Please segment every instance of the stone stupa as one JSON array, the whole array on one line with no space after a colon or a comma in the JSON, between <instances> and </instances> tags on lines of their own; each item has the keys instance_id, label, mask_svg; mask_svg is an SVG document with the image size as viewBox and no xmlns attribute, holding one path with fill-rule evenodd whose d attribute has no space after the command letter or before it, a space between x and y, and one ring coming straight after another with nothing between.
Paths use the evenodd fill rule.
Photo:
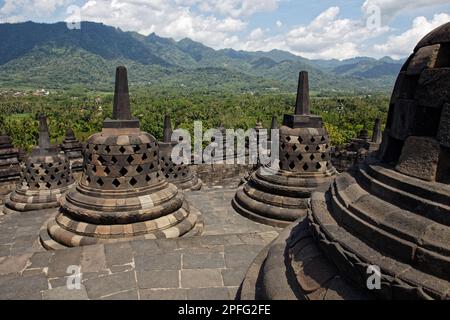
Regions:
<instances>
[{"instance_id":1,"label":"stone stupa","mask_svg":"<svg viewBox=\"0 0 450 320\"><path fill-rule=\"evenodd\" d=\"M58 207L60 198L69 188L74 182L70 170L70 165L66 156L60 151L58 147L50 144L49 134L46 115L39 115L39 145L31 151L31 155L25 158L21 174L21 181L7 199L5 203L4 213L9 214L15 212L27 212Z\"/></svg>"},{"instance_id":2,"label":"stone stupa","mask_svg":"<svg viewBox=\"0 0 450 320\"><path fill-rule=\"evenodd\" d=\"M370 138L367 129L362 129L357 138L353 139L350 143L341 147L336 147L332 153L332 163L339 172L344 172L349 170L366 159L370 154L377 151L380 147L382 135L381 132L381 120L376 118L373 130L372 138Z\"/></svg>"},{"instance_id":3,"label":"stone stupa","mask_svg":"<svg viewBox=\"0 0 450 320\"><path fill-rule=\"evenodd\" d=\"M167 182L162 175L159 160L159 148L156 139L151 135L140 130L140 122L131 116L126 67L118 67L116 71L116 80L113 113L112 119L106 119L101 133L94 134L87 141L84 153L85 165L81 182L61 199L61 206L59 212L41 232L41 243L48 249L53 249L141 239L174 238L201 233L203 225L200 218L200 213L185 201L183 193L174 185Z\"/></svg>"},{"instance_id":4,"label":"stone stupa","mask_svg":"<svg viewBox=\"0 0 450 320\"><path fill-rule=\"evenodd\" d=\"M0 137L0 205L3 205L5 200L10 193L15 189L16 185L20 180L21 168L19 158L19 150L12 145L12 138L5 134L1 134Z\"/></svg>"},{"instance_id":5,"label":"stone stupa","mask_svg":"<svg viewBox=\"0 0 450 320\"><path fill-rule=\"evenodd\" d=\"M258 222L278 227L285 227L301 217L305 219L311 192L321 185L329 183L334 178L336 171L331 163L329 138L321 117L310 114L308 72L300 72L296 107L294 115L288 115L284 117L283 125L280 129L279 154L279 169L268 166L263 166L253 173L247 183L239 188L232 203L234 208L242 215Z\"/></svg>"},{"instance_id":6,"label":"stone stupa","mask_svg":"<svg viewBox=\"0 0 450 320\"><path fill-rule=\"evenodd\" d=\"M83 171L83 153L82 155L83 149L82 144L77 140L73 131L71 128L68 128L66 134L65 138L61 144L61 148L64 152L69 160L72 172L72 173L81 172Z\"/></svg>"},{"instance_id":7,"label":"stone stupa","mask_svg":"<svg viewBox=\"0 0 450 320\"><path fill-rule=\"evenodd\" d=\"M175 185L182 190L189 190L196 191L202 189L202 181L197 177L193 166L189 162L189 158L186 163L176 164L172 161L172 153L173 149L179 142L172 142L172 128L170 116L166 115L164 121L164 132L163 141L159 142L160 156L160 163L162 172L167 181Z\"/></svg>"},{"instance_id":8,"label":"stone stupa","mask_svg":"<svg viewBox=\"0 0 450 320\"><path fill-rule=\"evenodd\" d=\"M427 299L450 299L450 93L449 89L450 79L450 22L431 32L421 40L401 70L391 100L388 119L379 156L369 158L353 172L341 174L331 186L322 188L313 194L308 219L294 224L282 232L279 238L259 256L251 267L243 284L240 297L244 299L300 299L319 300L342 299L400 299L404 300Z\"/></svg>"}]
</instances>

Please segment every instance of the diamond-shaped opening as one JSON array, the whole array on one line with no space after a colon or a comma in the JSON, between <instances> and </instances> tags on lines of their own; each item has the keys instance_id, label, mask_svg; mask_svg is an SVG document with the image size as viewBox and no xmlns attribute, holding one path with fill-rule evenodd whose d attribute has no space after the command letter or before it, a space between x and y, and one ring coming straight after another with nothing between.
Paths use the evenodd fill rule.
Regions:
<instances>
[{"instance_id":1,"label":"diamond-shaped opening","mask_svg":"<svg viewBox=\"0 0 450 320\"><path fill-rule=\"evenodd\" d=\"M104 184L104 181L100 178L99 178L96 183L97 183L97 186L98 184L101 188Z\"/></svg>"},{"instance_id":2,"label":"diamond-shaped opening","mask_svg":"<svg viewBox=\"0 0 450 320\"><path fill-rule=\"evenodd\" d=\"M99 162L103 165L105 163L105 159L101 156L98 156L97 161L98 159L98 163Z\"/></svg>"},{"instance_id":3,"label":"diamond-shaped opening","mask_svg":"<svg viewBox=\"0 0 450 320\"><path fill-rule=\"evenodd\" d=\"M184 137L180 136L179 139L179 141L183 141L184 139Z\"/></svg>"},{"instance_id":4,"label":"diamond-shaped opening","mask_svg":"<svg viewBox=\"0 0 450 320\"><path fill-rule=\"evenodd\" d=\"M151 181L151 177L148 175L147 175L145 180L147 181L145 182L150 182Z\"/></svg>"},{"instance_id":5,"label":"diamond-shaped opening","mask_svg":"<svg viewBox=\"0 0 450 320\"><path fill-rule=\"evenodd\" d=\"M322 168L321 164L319 163L316 164L316 169L318 170Z\"/></svg>"},{"instance_id":6,"label":"diamond-shaped opening","mask_svg":"<svg viewBox=\"0 0 450 320\"><path fill-rule=\"evenodd\" d=\"M327 150L329 147L328 143L325 147Z\"/></svg>"},{"instance_id":7,"label":"diamond-shaped opening","mask_svg":"<svg viewBox=\"0 0 450 320\"><path fill-rule=\"evenodd\" d=\"M59 186L63 183L60 181L58 181L57 184Z\"/></svg>"},{"instance_id":8,"label":"diamond-shaped opening","mask_svg":"<svg viewBox=\"0 0 450 320\"><path fill-rule=\"evenodd\" d=\"M306 151L309 151L310 149L309 145L308 147L307 145L305 148Z\"/></svg>"},{"instance_id":9,"label":"diamond-shaped opening","mask_svg":"<svg viewBox=\"0 0 450 320\"><path fill-rule=\"evenodd\" d=\"M151 147L153 146L149 143L147 143L147 149L153 148Z\"/></svg>"},{"instance_id":10,"label":"diamond-shaped opening","mask_svg":"<svg viewBox=\"0 0 450 320\"><path fill-rule=\"evenodd\" d=\"M53 175L51 175L50 178L51 180L55 180L55 176Z\"/></svg>"},{"instance_id":11,"label":"diamond-shaped opening","mask_svg":"<svg viewBox=\"0 0 450 320\"><path fill-rule=\"evenodd\" d=\"M126 161L130 164L132 164L132 163L134 160L134 158L130 155L127 159Z\"/></svg>"},{"instance_id":12,"label":"diamond-shaped opening","mask_svg":"<svg viewBox=\"0 0 450 320\"><path fill-rule=\"evenodd\" d=\"M96 151L100 150L99 149L98 145L95 145L94 150Z\"/></svg>"},{"instance_id":13,"label":"diamond-shaped opening","mask_svg":"<svg viewBox=\"0 0 450 320\"><path fill-rule=\"evenodd\" d=\"M135 186L138 182L134 177L129 181L131 182L129 182L131 186Z\"/></svg>"},{"instance_id":14,"label":"diamond-shaped opening","mask_svg":"<svg viewBox=\"0 0 450 320\"><path fill-rule=\"evenodd\" d=\"M173 173L174 169L173 171L173 168L170 168L169 171L171 173Z\"/></svg>"},{"instance_id":15,"label":"diamond-shaped opening","mask_svg":"<svg viewBox=\"0 0 450 320\"><path fill-rule=\"evenodd\" d=\"M140 166L139 165L136 169L136 172L140 173L139 174L143 172L144 169Z\"/></svg>"},{"instance_id":16,"label":"diamond-shaped opening","mask_svg":"<svg viewBox=\"0 0 450 320\"><path fill-rule=\"evenodd\" d=\"M169 175L167 174L165 176L167 180L169 177Z\"/></svg>"},{"instance_id":17,"label":"diamond-shaped opening","mask_svg":"<svg viewBox=\"0 0 450 320\"><path fill-rule=\"evenodd\" d=\"M281 149L283 149L283 151L286 147L286 146L283 142L281 145Z\"/></svg>"},{"instance_id":18,"label":"diamond-shaped opening","mask_svg":"<svg viewBox=\"0 0 450 320\"><path fill-rule=\"evenodd\" d=\"M44 177L42 175L39 179L40 181L44 181Z\"/></svg>"},{"instance_id":19,"label":"diamond-shaped opening","mask_svg":"<svg viewBox=\"0 0 450 320\"><path fill-rule=\"evenodd\" d=\"M178 176L176 173L174 176L175 179L179 177Z\"/></svg>"},{"instance_id":20,"label":"diamond-shaped opening","mask_svg":"<svg viewBox=\"0 0 450 320\"><path fill-rule=\"evenodd\" d=\"M300 135L298 138L298 141L301 143L303 143L303 139Z\"/></svg>"},{"instance_id":21,"label":"diamond-shaped opening","mask_svg":"<svg viewBox=\"0 0 450 320\"><path fill-rule=\"evenodd\" d=\"M97 170L97 166L95 164L93 167L93 170L96 174Z\"/></svg>"},{"instance_id":22,"label":"diamond-shaped opening","mask_svg":"<svg viewBox=\"0 0 450 320\"><path fill-rule=\"evenodd\" d=\"M292 148L293 150L294 151L295 151L299 148L294 144Z\"/></svg>"},{"instance_id":23,"label":"diamond-shaped opening","mask_svg":"<svg viewBox=\"0 0 450 320\"><path fill-rule=\"evenodd\" d=\"M289 136L287 136L286 139L289 143L291 141L291 137Z\"/></svg>"},{"instance_id":24,"label":"diamond-shaped opening","mask_svg":"<svg viewBox=\"0 0 450 320\"><path fill-rule=\"evenodd\" d=\"M312 136L310 141L313 143L316 141L314 137L313 138Z\"/></svg>"},{"instance_id":25,"label":"diamond-shaped opening","mask_svg":"<svg viewBox=\"0 0 450 320\"><path fill-rule=\"evenodd\" d=\"M321 138L322 143L323 142L327 139L323 136Z\"/></svg>"},{"instance_id":26,"label":"diamond-shaped opening","mask_svg":"<svg viewBox=\"0 0 450 320\"><path fill-rule=\"evenodd\" d=\"M48 163L48 167L50 168L53 167L53 163Z\"/></svg>"},{"instance_id":27,"label":"diamond-shaped opening","mask_svg":"<svg viewBox=\"0 0 450 320\"><path fill-rule=\"evenodd\" d=\"M49 189L51 188L51 185L48 181L45 185L46 188Z\"/></svg>"},{"instance_id":28,"label":"diamond-shaped opening","mask_svg":"<svg viewBox=\"0 0 450 320\"><path fill-rule=\"evenodd\" d=\"M289 159L290 158L290 154L288 153L286 153L285 156L286 159Z\"/></svg>"},{"instance_id":29,"label":"diamond-shaped opening","mask_svg":"<svg viewBox=\"0 0 450 320\"><path fill-rule=\"evenodd\" d=\"M321 149L320 146L317 146L316 149L316 151L319 151Z\"/></svg>"},{"instance_id":30,"label":"diamond-shaped opening","mask_svg":"<svg viewBox=\"0 0 450 320\"><path fill-rule=\"evenodd\" d=\"M157 157L158 154L157 151L154 151L153 156L156 157Z\"/></svg>"},{"instance_id":31,"label":"diamond-shaped opening","mask_svg":"<svg viewBox=\"0 0 450 320\"><path fill-rule=\"evenodd\" d=\"M134 152L137 153L141 150L141 147L139 145L135 145L133 148Z\"/></svg>"},{"instance_id":32,"label":"diamond-shaped opening","mask_svg":"<svg viewBox=\"0 0 450 320\"><path fill-rule=\"evenodd\" d=\"M309 167L306 163L303 165L303 170L306 171L310 168Z\"/></svg>"},{"instance_id":33,"label":"diamond-shaped opening","mask_svg":"<svg viewBox=\"0 0 450 320\"><path fill-rule=\"evenodd\" d=\"M104 171L108 176L111 172L112 171L108 168L110 167L106 167L104 170Z\"/></svg>"},{"instance_id":34,"label":"diamond-shaped opening","mask_svg":"<svg viewBox=\"0 0 450 320\"><path fill-rule=\"evenodd\" d=\"M113 164L117 164L118 160L114 155L111 159L111 161Z\"/></svg>"},{"instance_id":35,"label":"diamond-shaped opening","mask_svg":"<svg viewBox=\"0 0 450 320\"><path fill-rule=\"evenodd\" d=\"M38 183L36 183L35 186L36 188L40 188L40 184Z\"/></svg>"},{"instance_id":36,"label":"diamond-shaped opening","mask_svg":"<svg viewBox=\"0 0 450 320\"><path fill-rule=\"evenodd\" d=\"M291 162L289 165L290 168L293 169L295 168L295 162Z\"/></svg>"},{"instance_id":37,"label":"diamond-shaped opening","mask_svg":"<svg viewBox=\"0 0 450 320\"><path fill-rule=\"evenodd\" d=\"M44 172L46 175L49 174L49 170L46 169Z\"/></svg>"},{"instance_id":38,"label":"diamond-shaped opening","mask_svg":"<svg viewBox=\"0 0 450 320\"><path fill-rule=\"evenodd\" d=\"M302 156L301 154L297 156L297 159L300 161L304 160L303 159L303 154Z\"/></svg>"},{"instance_id":39,"label":"diamond-shaped opening","mask_svg":"<svg viewBox=\"0 0 450 320\"><path fill-rule=\"evenodd\" d=\"M182 176L185 177L186 175L186 173L182 173Z\"/></svg>"},{"instance_id":40,"label":"diamond-shaped opening","mask_svg":"<svg viewBox=\"0 0 450 320\"><path fill-rule=\"evenodd\" d=\"M120 171L119 171L122 176L127 176L125 175L129 172L128 171L124 166L123 169L122 167Z\"/></svg>"},{"instance_id":41,"label":"diamond-shaped opening","mask_svg":"<svg viewBox=\"0 0 450 320\"><path fill-rule=\"evenodd\" d=\"M92 154L89 154L88 158L89 162L92 162L93 156L92 158Z\"/></svg>"},{"instance_id":42,"label":"diamond-shaped opening","mask_svg":"<svg viewBox=\"0 0 450 320\"><path fill-rule=\"evenodd\" d=\"M145 152L142 156L142 160L144 160L148 159L148 157L146 153Z\"/></svg>"},{"instance_id":43,"label":"diamond-shaped opening","mask_svg":"<svg viewBox=\"0 0 450 320\"><path fill-rule=\"evenodd\" d=\"M312 154L310 157L311 160L314 160L315 158L316 157Z\"/></svg>"},{"instance_id":44,"label":"diamond-shaped opening","mask_svg":"<svg viewBox=\"0 0 450 320\"><path fill-rule=\"evenodd\" d=\"M151 170L155 168L154 163L151 163L150 168L149 166L150 170Z\"/></svg>"},{"instance_id":45,"label":"diamond-shaped opening","mask_svg":"<svg viewBox=\"0 0 450 320\"><path fill-rule=\"evenodd\" d=\"M119 180L118 179L114 179L112 183L116 188L120 187L121 184Z\"/></svg>"},{"instance_id":46,"label":"diamond-shaped opening","mask_svg":"<svg viewBox=\"0 0 450 320\"><path fill-rule=\"evenodd\" d=\"M326 154L322 154L321 157L323 159L327 158L326 157Z\"/></svg>"},{"instance_id":47,"label":"diamond-shaped opening","mask_svg":"<svg viewBox=\"0 0 450 320\"><path fill-rule=\"evenodd\" d=\"M106 152L109 153L111 152L111 150L110 146L106 146L105 149Z\"/></svg>"},{"instance_id":48,"label":"diamond-shaped opening","mask_svg":"<svg viewBox=\"0 0 450 320\"><path fill-rule=\"evenodd\" d=\"M165 162L163 161L165 161L165 157L161 157L161 161Z\"/></svg>"},{"instance_id":49,"label":"diamond-shaped opening","mask_svg":"<svg viewBox=\"0 0 450 320\"><path fill-rule=\"evenodd\" d=\"M89 177L88 176L86 180L89 185L91 182L91 178Z\"/></svg>"},{"instance_id":50,"label":"diamond-shaped opening","mask_svg":"<svg viewBox=\"0 0 450 320\"><path fill-rule=\"evenodd\" d=\"M126 152L126 148L123 146L122 145L119 149L119 150L122 154Z\"/></svg>"}]
</instances>

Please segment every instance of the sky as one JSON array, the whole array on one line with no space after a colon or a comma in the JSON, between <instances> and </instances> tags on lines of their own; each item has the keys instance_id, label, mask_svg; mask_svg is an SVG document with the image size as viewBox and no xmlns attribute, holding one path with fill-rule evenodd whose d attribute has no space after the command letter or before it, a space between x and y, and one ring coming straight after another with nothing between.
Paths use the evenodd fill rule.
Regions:
<instances>
[{"instance_id":1,"label":"sky","mask_svg":"<svg viewBox=\"0 0 450 320\"><path fill-rule=\"evenodd\" d=\"M450 0L340 0L334 1L320 0L68 0L0 0L0 23L14 23L26 21L44 22L49 23L61 21L93 21L120 28L125 31L134 31L147 35L153 32L160 36L181 40L187 37L216 49L228 48L251 51L281 49L311 59L345 59L361 56L380 58L386 56L396 59L403 58L410 54L418 41L430 31L443 24L450 21Z\"/></svg>"}]
</instances>

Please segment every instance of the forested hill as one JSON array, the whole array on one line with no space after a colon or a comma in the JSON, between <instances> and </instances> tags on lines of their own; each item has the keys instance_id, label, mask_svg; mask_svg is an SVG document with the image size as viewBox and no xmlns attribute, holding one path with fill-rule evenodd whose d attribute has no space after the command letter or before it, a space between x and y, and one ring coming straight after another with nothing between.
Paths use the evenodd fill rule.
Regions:
<instances>
[{"instance_id":1,"label":"forested hill","mask_svg":"<svg viewBox=\"0 0 450 320\"><path fill-rule=\"evenodd\" d=\"M69 30L65 23L45 24L28 22L15 24L0 24L0 88L63 89L79 87L91 90L101 90L110 91L113 84L115 67L121 63L129 68L130 81L132 85L154 88L169 88L208 91L258 92L263 91L295 91L298 71L305 70L310 72L311 90L318 92L345 92L359 94L379 91L390 92L403 61L398 61L387 58L379 60L364 57L341 61L335 60L310 60L279 50L268 52L255 52L237 51L230 49L216 50L186 38L180 41L160 37L155 34L145 36L132 32L124 32L116 28L97 23L83 22L80 30Z\"/></svg>"}]
</instances>

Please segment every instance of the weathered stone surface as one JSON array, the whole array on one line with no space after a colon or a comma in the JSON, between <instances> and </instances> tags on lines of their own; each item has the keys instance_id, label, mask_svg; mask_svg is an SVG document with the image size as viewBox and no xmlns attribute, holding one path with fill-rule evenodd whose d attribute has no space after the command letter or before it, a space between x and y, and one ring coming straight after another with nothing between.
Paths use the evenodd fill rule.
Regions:
<instances>
[{"instance_id":1,"label":"weathered stone surface","mask_svg":"<svg viewBox=\"0 0 450 320\"><path fill-rule=\"evenodd\" d=\"M412 134L412 129L415 123L416 115L417 104L415 101L411 100L398 99L395 104L393 114L390 135L395 138L401 140L405 139Z\"/></svg>"},{"instance_id":2,"label":"weathered stone surface","mask_svg":"<svg viewBox=\"0 0 450 320\"><path fill-rule=\"evenodd\" d=\"M113 243L119 240L135 240L191 236L201 233L203 225L200 211L192 209L184 198L184 194L174 185L169 183L161 173L160 158L160 149L155 137L139 130L139 121L131 118L126 67L118 67L116 71L116 83L113 112L113 119L106 119L101 133L94 134L87 140L84 152L84 169L80 182L60 199L60 207L59 214L49 222L47 228L41 231L41 241L46 249L57 249L90 245L101 243Z\"/></svg>"},{"instance_id":3,"label":"weathered stone surface","mask_svg":"<svg viewBox=\"0 0 450 320\"><path fill-rule=\"evenodd\" d=\"M450 148L450 104L445 104L443 107L440 122L438 133L438 139L441 145Z\"/></svg>"},{"instance_id":4,"label":"weathered stone surface","mask_svg":"<svg viewBox=\"0 0 450 320\"><path fill-rule=\"evenodd\" d=\"M419 49L411 60L408 66L407 71L407 75L418 75L422 73L426 69L430 69L435 67L437 60L439 51L441 47L440 43L435 45L423 47Z\"/></svg>"},{"instance_id":5,"label":"weathered stone surface","mask_svg":"<svg viewBox=\"0 0 450 320\"><path fill-rule=\"evenodd\" d=\"M190 288L200 288L219 287L223 286L223 282L220 269L202 269L200 270L197 269L193 270L181 270L181 287L189 289Z\"/></svg>"},{"instance_id":6,"label":"weathered stone surface","mask_svg":"<svg viewBox=\"0 0 450 320\"><path fill-rule=\"evenodd\" d=\"M129 272L119 273L98 278L88 280L83 283L86 288L88 295L90 299L96 299L101 297L110 295L124 291L135 289L137 286L135 278L135 273L133 271Z\"/></svg>"},{"instance_id":7,"label":"weathered stone surface","mask_svg":"<svg viewBox=\"0 0 450 320\"><path fill-rule=\"evenodd\" d=\"M441 68L437 69L428 69L423 71L420 76L418 84L415 98L419 105L434 108L442 108L443 104L448 101L448 97L450 96L450 68Z\"/></svg>"},{"instance_id":8,"label":"weathered stone surface","mask_svg":"<svg viewBox=\"0 0 450 320\"><path fill-rule=\"evenodd\" d=\"M179 279L179 272L181 271L175 270L151 270L149 271L138 271L137 273L138 285L140 289L154 289L175 288L180 288Z\"/></svg>"},{"instance_id":9,"label":"weathered stone surface","mask_svg":"<svg viewBox=\"0 0 450 320\"><path fill-rule=\"evenodd\" d=\"M45 291L42 292L42 299L45 300L88 300L88 296L85 288L84 285L81 285L80 289L76 289L70 290L65 286L64 287L60 287Z\"/></svg>"},{"instance_id":10,"label":"weathered stone surface","mask_svg":"<svg viewBox=\"0 0 450 320\"><path fill-rule=\"evenodd\" d=\"M439 143L434 138L424 137L410 137L407 138L398 164L396 170L406 175L422 179L428 181L435 181L436 179L437 168L440 151Z\"/></svg>"}]
</instances>

